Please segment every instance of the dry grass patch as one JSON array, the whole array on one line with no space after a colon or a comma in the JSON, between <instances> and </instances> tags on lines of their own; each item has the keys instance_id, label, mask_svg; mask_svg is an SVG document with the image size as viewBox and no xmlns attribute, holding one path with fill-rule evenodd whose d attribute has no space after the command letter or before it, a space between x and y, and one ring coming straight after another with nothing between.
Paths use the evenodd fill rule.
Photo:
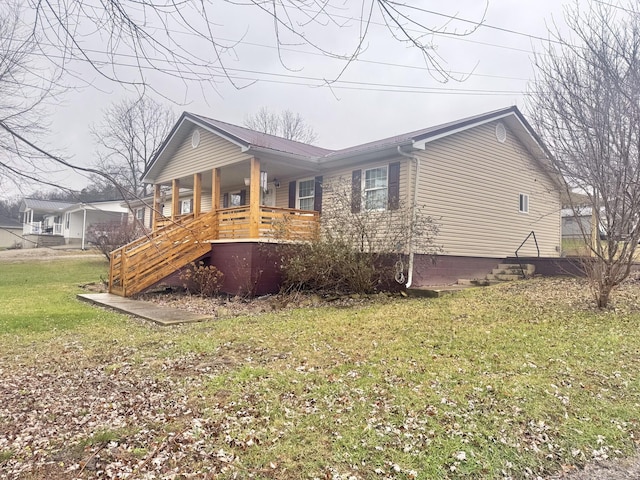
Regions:
<instances>
[{"instance_id":1,"label":"dry grass patch","mask_svg":"<svg viewBox=\"0 0 640 480\"><path fill-rule=\"evenodd\" d=\"M628 284L613 311L594 312L582 282L550 279L467 291L452 297L431 300L397 299L346 308L312 307L164 328L83 307L87 319L49 337L31 332L30 327L1 336L0 373L3 377L0 412L0 477L67 478L184 478L188 477L251 478L535 478L600 459L631 454L640 435L638 414L640 393L637 285Z\"/></svg>"}]
</instances>

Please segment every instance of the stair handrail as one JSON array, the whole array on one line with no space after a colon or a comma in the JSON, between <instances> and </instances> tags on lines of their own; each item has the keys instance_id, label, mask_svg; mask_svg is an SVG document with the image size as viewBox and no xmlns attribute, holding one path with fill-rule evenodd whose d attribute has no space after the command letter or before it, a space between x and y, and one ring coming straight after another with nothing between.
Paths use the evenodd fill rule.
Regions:
<instances>
[{"instance_id":1,"label":"stair handrail","mask_svg":"<svg viewBox=\"0 0 640 480\"><path fill-rule=\"evenodd\" d=\"M537 252L537 258L541 257L540 256L540 251L536 236L534 231L532 230L516 250L515 252L515 256L518 262L523 278L527 278L527 274L526 276L523 265L518 254L519 250L523 247L530 237L533 237Z\"/></svg>"},{"instance_id":2,"label":"stair handrail","mask_svg":"<svg viewBox=\"0 0 640 480\"><path fill-rule=\"evenodd\" d=\"M125 297L127 288L125 272L127 268L125 264L133 256L138 248L150 242L156 242L163 238L167 238L173 233L182 229L193 235L196 243L199 241L198 237L204 232L198 232L193 230L193 226L204 221L211 220L211 217L216 217L217 213L214 211L210 212L206 212L195 218L194 217L177 219L170 224L136 239L129 243L110 252L110 260L109 291L112 292L115 274L115 259L119 256L120 273L118 278Z\"/></svg>"}]
</instances>

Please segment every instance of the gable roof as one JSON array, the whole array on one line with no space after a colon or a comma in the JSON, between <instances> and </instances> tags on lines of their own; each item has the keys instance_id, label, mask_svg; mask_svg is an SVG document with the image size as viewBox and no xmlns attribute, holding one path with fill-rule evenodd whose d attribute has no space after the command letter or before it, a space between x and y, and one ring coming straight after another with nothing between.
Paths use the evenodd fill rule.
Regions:
<instances>
[{"instance_id":1,"label":"gable roof","mask_svg":"<svg viewBox=\"0 0 640 480\"><path fill-rule=\"evenodd\" d=\"M171 140L181 132L184 134L190 123L197 125L235 144L248 154L252 152L284 156L317 165L358 157L366 158L374 155L392 151L400 147L407 146L422 150L428 142L472 128L488 122L503 119L512 129L518 138L536 158L550 158L551 154L543 144L539 137L516 106L508 107L398 135L341 149L333 150L303 143L264 133L200 115L184 112L164 142L143 176L143 180L150 177L152 171L157 172L169 159L176 146L171 147Z\"/></svg>"},{"instance_id":2,"label":"gable roof","mask_svg":"<svg viewBox=\"0 0 640 480\"><path fill-rule=\"evenodd\" d=\"M186 113L188 117L196 118L207 124L210 128L224 134L228 137L232 137L237 143L241 144L244 148L257 147L265 148L276 151L309 157L320 157L332 152L332 150L264 133L199 115Z\"/></svg>"},{"instance_id":3,"label":"gable roof","mask_svg":"<svg viewBox=\"0 0 640 480\"><path fill-rule=\"evenodd\" d=\"M49 212L53 212L62 211L74 205L74 203L57 201L49 200L44 200L29 198L24 198L21 205L20 209L21 213L27 209L38 210Z\"/></svg>"}]
</instances>

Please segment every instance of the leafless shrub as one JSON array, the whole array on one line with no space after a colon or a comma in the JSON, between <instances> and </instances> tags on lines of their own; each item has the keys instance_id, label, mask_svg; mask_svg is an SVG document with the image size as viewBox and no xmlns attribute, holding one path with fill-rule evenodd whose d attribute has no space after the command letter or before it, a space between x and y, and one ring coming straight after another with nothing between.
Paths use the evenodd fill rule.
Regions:
<instances>
[{"instance_id":1,"label":"leafless shrub","mask_svg":"<svg viewBox=\"0 0 640 480\"><path fill-rule=\"evenodd\" d=\"M438 223L426 213L424 207L399 201L396 209L375 210L363 208L356 212L352 208L351 185L343 179L324 185L323 189L328 199L323 206L320 235L310 242L288 247L281 261L284 278L283 290L299 290L330 291L344 293L370 293L393 288L394 282L403 283L405 276L403 259L411 252L435 256L443 250L435 242L439 229Z\"/></svg>"},{"instance_id":2,"label":"leafless shrub","mask_svg":"<svg viewBox=\"0 0 640 480\"><path fill-rule=\"evenodd\" d=\"M222 285L223 273L212 265L204 265L204 262L200 261L190 264L180 272L179 278L183 283L184 288L190 293L205 297L210 297L216 294L220 291Z\"/></svg>"},{"instance_id":3,"label":"leafless shrub","mask_svg":"<svg viewBox=\"0 0 640 480\"><path fill-rule=\"evenodd\" d=\"M87 240L94 245L109 261L111 252L137 239L144 233L142 228L138 225L134 223L109 222L91 225L87 230Z\"/></svg>"}]
</instances>

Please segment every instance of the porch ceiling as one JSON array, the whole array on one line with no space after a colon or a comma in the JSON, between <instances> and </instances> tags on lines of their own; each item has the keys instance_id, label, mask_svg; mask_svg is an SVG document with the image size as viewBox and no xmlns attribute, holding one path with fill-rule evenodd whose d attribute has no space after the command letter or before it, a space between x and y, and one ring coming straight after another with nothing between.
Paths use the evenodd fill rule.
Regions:
<instances>
[{"instance_id":1,"label":"porch ceiling","mask_svg":"<svg viewBox=\"0 0 640 480\"><path fill-rule=\"evenodd\" d=\"M284 161L261 160L260 165L260 169L267 172L268 183L276 179L285 182L292 178L306 175L311 176L317 174L317 169L296 165L292 165ZM250 165L248 161L221 167L221 189L225 190L244 185L244 178L250 177ZM212 170L202 172L202 190L211 190L212 182ZM179 179L181 188L193 188L193 174Z\"/></svg>"}]
</instances>

